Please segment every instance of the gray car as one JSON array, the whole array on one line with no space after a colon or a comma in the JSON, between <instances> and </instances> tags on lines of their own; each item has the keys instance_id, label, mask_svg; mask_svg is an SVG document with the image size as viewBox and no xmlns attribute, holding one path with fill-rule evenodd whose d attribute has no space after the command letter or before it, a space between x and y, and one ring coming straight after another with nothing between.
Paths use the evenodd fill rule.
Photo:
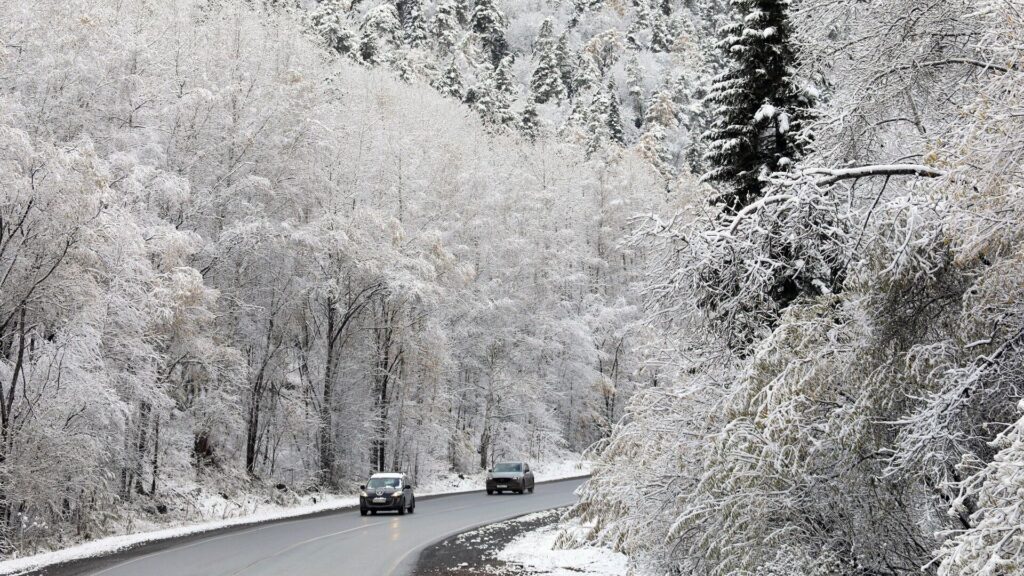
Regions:
<instances>
[{"instance_id":1,"label":"gray car","mask_svg":"<svg viewBox=\"0 0 1024 576\"><path fill-rule=\"evenodd\" d=\"M535 485L534 475L530 468L528 463L520 461L512 462L497 462L488 472L486 483L486 487L488 495L496 493L500 494L505 490L522 494L527 491L533 494Z\"/></svg>"}]
</instances>

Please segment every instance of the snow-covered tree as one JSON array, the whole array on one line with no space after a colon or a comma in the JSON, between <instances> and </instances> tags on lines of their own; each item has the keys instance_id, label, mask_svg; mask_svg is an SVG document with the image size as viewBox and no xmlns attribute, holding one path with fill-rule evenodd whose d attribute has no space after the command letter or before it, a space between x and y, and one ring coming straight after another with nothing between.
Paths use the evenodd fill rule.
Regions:
<instances>
[{"instance_id":1,"label":"snow-covered tree","mask_svg":"<svg viewBox=\"0 0 1024 576\"><path fill-rule=\"evenodd\" d=\"M506 17L494 0L474 0L474 6L470 18L470 26L473 32L479 37L481 44L488 55L492 65L497 67L508 54L508 46L505 36L505 30L508 24Z\"/></svg>"},{"instance_id":2,"label":"snow-covered tree","mask_svg":"<svg viewBox=\"0 0 1024 576\"><path fill-rule=\"evenodd\" d=\"M465 89L463 83L461 74L454 59L453 59L443 72L441 76L434 81L433 86L443 95L451 97L460 100L464 97Z\"/></svg>"},{"instance_id":3,"label":"snow-covered tree","mask_svg":"<svg viewBox=\"0 0 1024 576\"><path fill-rule=\"evenodd\" d=\"M542 104L552 100L560 101L565 95L566 91L563 85L558 56L556 51L557 47L553 34L553 28L551 19L546 19L542 24L534 45L534 57L537 62L532 74L530 86L533 101Z\"/></svg>"},{"instance_id":4,"label":"snow-covered tree","mask_svg":"<svg viewBox=\"0 0 1024 576\"><path fill-rule=\"evenodd\" d=\"M738 211L762 195L767 177L772 172L788 170L804 154L809 136L805 131L813 100L811 93L800 85L793 71L797 65L788 0L736 0L731 3L730 21L720 29L719 49L727 63L727 70L715 78L705 101L713 110L714 120L709 131L703 136L708 142L706 158L710 168L704 179L720 183L726 188L714 199L733 212Z\"/></svg>"}]
</instances>

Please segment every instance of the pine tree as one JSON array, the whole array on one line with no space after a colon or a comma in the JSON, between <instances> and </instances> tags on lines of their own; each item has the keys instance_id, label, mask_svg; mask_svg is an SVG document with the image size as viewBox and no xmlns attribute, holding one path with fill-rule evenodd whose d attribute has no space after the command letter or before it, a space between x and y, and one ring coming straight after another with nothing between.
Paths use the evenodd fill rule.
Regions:
<instances>
[{"instance_id":1,"label":"pine tree","mask_svg":"<svg viewBox=\"0 0 1024 576\"><path fill-rule=\"evenodd\" d=\"M713 201L723 203L727 210L737 211L763 194L763 177L769 173L788 169L803 153L807 145L806 136L802 132L808 122L813 99L797 85L792 71L795 67L796 55L790 39L792 30L787 13L789 2L785 0L733 0L731 21L722 27L719 47L727 63L727 70L715 78L706 99L714 119L704 137L709 144L705 157L711 168L704 176L703 180L724 183L727 187Z\"/></svg>"},{"instance_id":2,"label":"pine tree","mask_svg":"<svg viewBox=\"0 0 1024 576\"><path fill-rule=\"evenodd\" d=\"M643 70L635 53L630 56L626 66L627 84L628 92L630 96L634 114L634 127L639 128L643 125L645 112L644 108L643 93Z\"/></svg>"},{"instance_id":3,"label":"pine tree","mask_svg":"<svg viewBox=\"0 0 1024 576\"><path fill-rule=\"evenodd\" d=\"M552 18L545 18L540 27L533 46L534 56L540 54L547 50L554 50L555 46L554 33L554 26Z\"/></svg>"},{"instance_id":4,"label":"pine tree","mask_svg":"<svg viewBox=\"0 0 1024 576\"><path fill-rule=\"evenodd\" d=\"M484 79L467 92L466 99L480 115L483 120L489 124L503 126L513 126L517 120L516 115L512 112L511 105L515 95L515 86L511 71L511 57L505 57L493 71L485 75Z\"/></svg>"},{"instance_id":5,"label":"pine tree","mask_svg":"<svg viewBox=\"0 0 1024 576\"><path fill-rule=\"evenodd\" d=\"M625 145L625 134L623 129L617 88L613 80L609 80L607 87L607 111L605 117L605 122L607 126L609 136L612 141L620 145Z\"/></svg>"},{"instance_id":6,"label":"pine tree","mask_svg":"<svg viewBox=\"0 0 1024 576\"><path fill-rule=\"evenodd\" d=\"M599 68L590 55L586 53L579 53L577 56L576 65L574 68L574 75L572 82L577 93L584 93L599 86L601 78L601 73Z\"/></svg>"},{"instance_id":7,"label":"pine tree","mask_svg":"<svg viewBox=\"0 0 1024 576\"><path fill-rule=\"evenodd\" d=\"M489 52L492 65L497 66L508 53L508 45L504 35L504 31L507 25L507 20L505 16L497 6L494 0L476 0L470 22L472 30L480 37L483 48Z\"/></svg>"},{"instance_id":8,"label":"pine tree","mask_svg":"<svg viewBox=\"0 0 1024 576\"><path fill-rule=\"evenodd\" d=\"M551 19L546 19L542 25L534 46L534 53L538 63L532 74L530 86L534 102L542 104L552 100L561 100L565 95L565 88L563 84L553 34L553 28Z\"/></svg>"},{"instance_id":9,"label":"pine tree","mask_svg":"<svg viewBox=\"0 0 1024 576\"><path fill-rule=\"evenodd\" d=\"M526 138L533 142L539 135L541 130L540 121L536 105L532 100L528 100L526 106L521 115L519 128Z\"/></svg>"},{"instance_id":10,"label":"pine tree","mask_svg":"<svg viewBox=\"0 0 1024 576\"><path fill-rule=\"evenodd\" d=\"M567 33L563 33L559 38L555 50L557 63L562 82L567 98L571 99L577 94L577 88L574 81L575 71L568 43Z\"/></svg>"},{"instance_id":11,"label":"pine tree","mask_svg":"<svg viewBox=\"0 0 1024 576\"><path fill-rule=\"evenodd\" d=\"M634 1L634 14L627 29L625 36L626 36L627 45L634 50L641 50L643 46L640 36L643 31L649 29L651 25L651 17L649 4L647 0Z\"/></svg>"},{"instance_id":12,"label":"pine tree","mask_svg":"<svg viewBox=\"0 0 1024 576\"><path fill-rule=\"evenodd\" d=\"M360 29L359 57L367 64L378 64L386 58L385 50L396 45L402 29L395 6L388 4L381 4L367 12Z\"/></svg>"},{"instance_id":13,"label":"pine tree","mask_svg":"<svg viewBox=\"0 0 1024 576\"><path fill-rule=\"evenodd\" d=\"M609 81L606 89L598 92L592 100L587 120L587 125L590 136L586 149L588 157L600 149L610 144L625 145L625 135L622 127L618 96L614 81Z\"/></svg>"},{"instance_id":14,"label":"pine tree","mask_svg":"<svg viewBox=\"0 0 1024 576\"><path fill-rule=\"evenodd\" d=\"M674 43L670 28L668 17L659 13L653 19L652 25L651 50L655 52L670 52Z\"/></svg>"},{"instance_id":15,"label":"pine tree","mask_svg":"<svg viewBox=\"0 0 1024 576\"><path fill-rule=\"evenodd\" d=\"M310 19L312 31L324 39L327 46L340 54L349 55L354 53L358 43L355 35L346 25L346 10L342 0L325 0L318 5L316 9L311 12Z\"/></svg>"},{"instance_id":16,"label":"pine tree","mask_svg":"<svg viewBox=\"0 0 1024 576\"><path fill-rule=\"evenodd\" d=\"M458 42L462 29L459 14L460 8L456 1L448 1L439 5L431 24L431 31L439 51L443 55L449 54Z\"/></svg>"},{"instance_id":17,"label":"pine tree","mask_svg":"<svg viewBox=\"0 0 1024 576\"><path fill-rule=\"evenodd\" d=\"M440 77L436 78L432 85L437 90L443 95L462 100L464 96L464 86L461 75L454 59L452 59L451 63L444 71Z\"/></svg>"},{"instance_id":18,"label":"pine tree","mask_svg":"<svg viewBox=\"0 0 1024 576\"><path fill-rule=\"evenodd\" d=\"M406 0L403 4L405 11L401 13L405 39L406 43L412 47L418 47L424 45L428 39L428 34L421 0Z\"/></svg>"}]
</instances>

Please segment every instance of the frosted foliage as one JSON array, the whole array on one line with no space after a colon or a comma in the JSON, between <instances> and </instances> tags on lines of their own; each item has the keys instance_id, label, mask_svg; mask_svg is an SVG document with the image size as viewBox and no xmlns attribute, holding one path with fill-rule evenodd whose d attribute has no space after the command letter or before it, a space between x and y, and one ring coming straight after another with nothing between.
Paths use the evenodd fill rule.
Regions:
<instances>
[{"instance_id":1,"label":"frosted foliage","mask_svg":"<svg viewBox=\"0 0 1024 576\"><path fill-rule=\"evenodd\" d=\"M789 4L792 40L799 56L791 77L802 92L819 101L809 125L815 141L794 164L758 176L762 189L731 208L709 208L698 200L671 213L654 213L639 220L633 242L653 252L645 300L651 323L678 334L674 345L663 347L666 389L634 396L623 423L598 447L594 478L572 515L587 519L593 527L584 538L628 551L639 564L668 573L720 575L758 574L1019 575L1024 555L1021 538L1022 471L1020 404L1024 371L1024 281L1020 160L1024 155L1021 76L1024 7L1018 2L813 2ZM737 38L763 39L779 32L757 24L764 16L748 9L745 24L732 21ZM756 121L784 120L795 126L785 107L769 99L748 108ZM723 191L691 187L714 202Z\"/></svg>"}]
</instances>

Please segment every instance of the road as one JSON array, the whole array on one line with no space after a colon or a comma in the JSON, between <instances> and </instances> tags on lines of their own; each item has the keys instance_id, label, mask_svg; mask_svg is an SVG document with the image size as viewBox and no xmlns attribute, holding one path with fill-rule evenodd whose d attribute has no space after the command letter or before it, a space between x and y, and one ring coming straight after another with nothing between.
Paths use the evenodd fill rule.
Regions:
<instances>
[{"instance_id":1,"label":"road","mask_svg":"<svg viewBox=\"0 0 1024 576\"><path fill-rule=\"evenodd\" d=\"M103 558L90 559L48 569L34 574L54 576L403 576L412 569L421 550L445 537L482 525L533 512L569 505L577 501L574 492L584 479L538 483L534 494L506 494L489 496L481 492L458 494L418 499L415 514L400 516L387 513L363 517L355 510L265 524L171 542L156 543Z\"/></svg>"}]
</instances>

